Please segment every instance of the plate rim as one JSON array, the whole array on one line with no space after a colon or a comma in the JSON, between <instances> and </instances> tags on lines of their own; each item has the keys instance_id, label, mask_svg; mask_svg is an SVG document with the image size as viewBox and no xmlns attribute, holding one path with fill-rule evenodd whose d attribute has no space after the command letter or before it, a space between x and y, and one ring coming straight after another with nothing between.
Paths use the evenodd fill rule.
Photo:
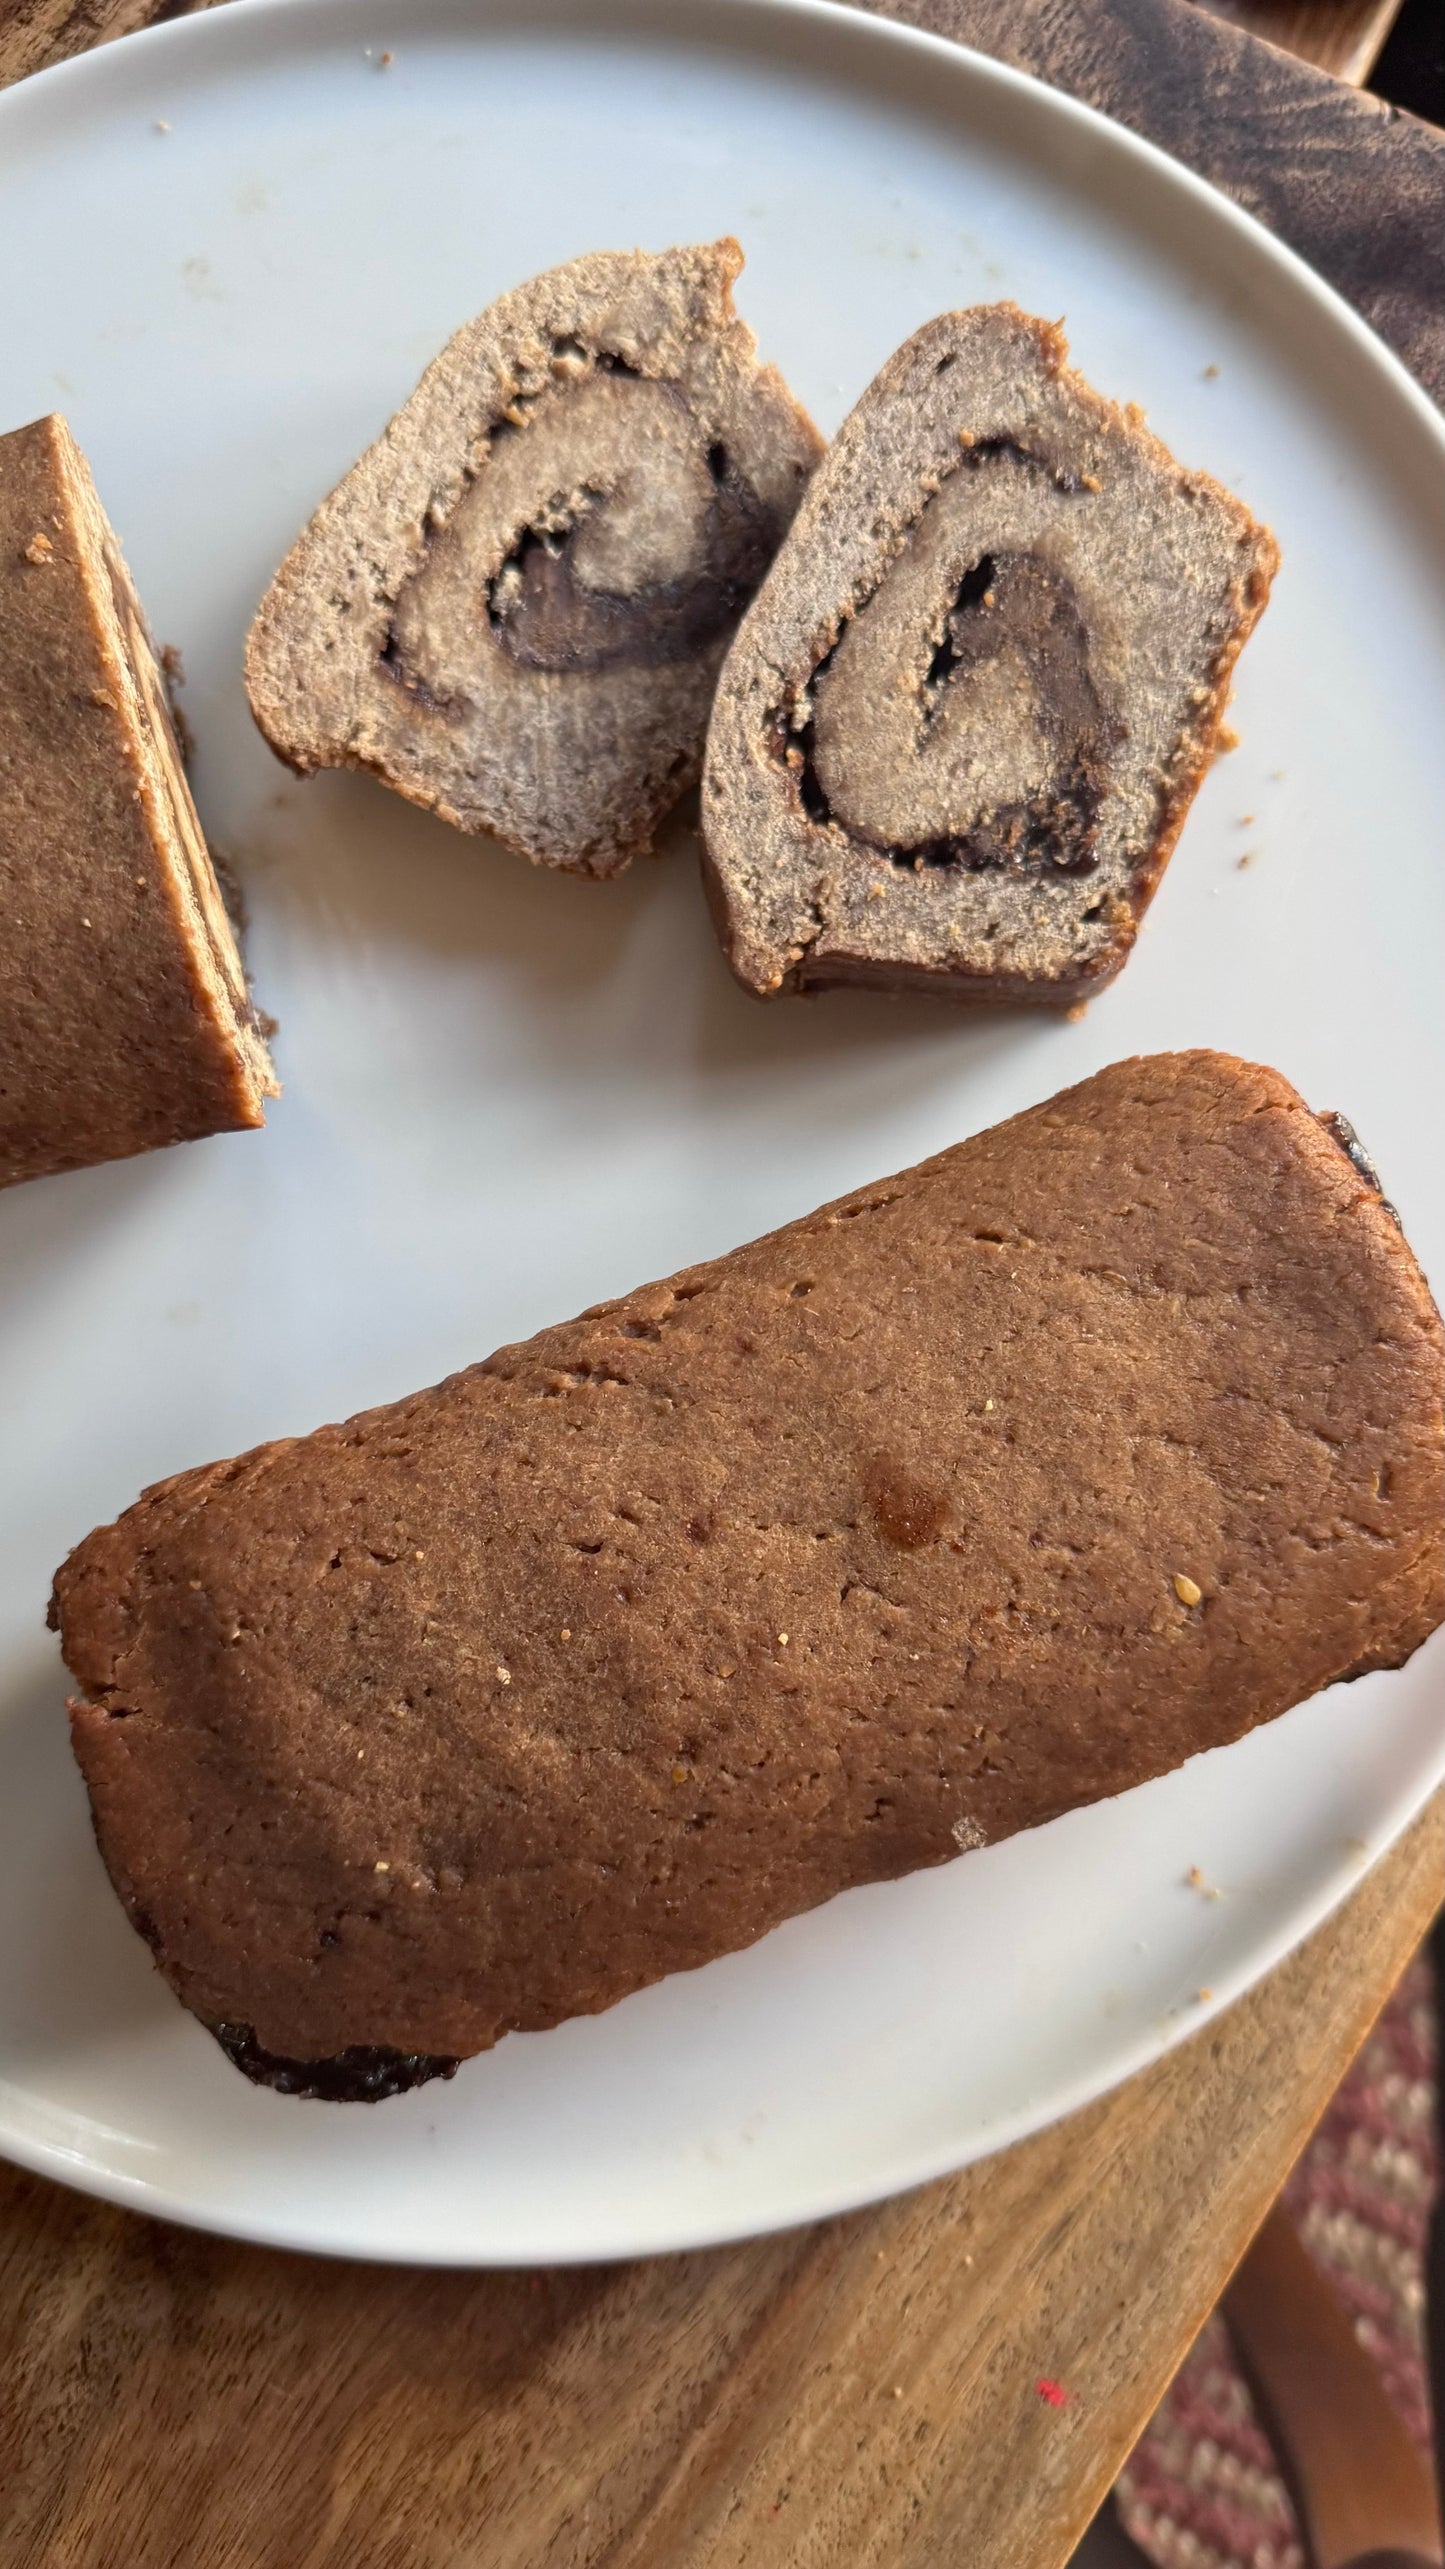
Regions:
<instances>
[{"instance_id":1,"label":"plate rim","mask_svg":"<svg viewBox=\"0 0 1445 2569\"><path fill-rule=\"evenodd\" d=\"M410 0L416 17L402 16L397 0L226 0L226 6L155 24L30 75L0 95L0 136L52 101L83 117L92 91L101 114L113 111L115 89L141 62L192 59L196 79L224 78L225 64L206 70L206 54L225 44L240 51L239 73L256 68L272 35L276 62L380 21L430 43L446 36L479 46L510 32L536 41L584 28L595 38L699 44L728 43L754 62L767 57L753 30L784 26L813 31L824 73L833 40L931 60L975 89L1013 96L1036 118L1061 120L1177 197L1190 198L1324 326L1345 337L1360 368L1374 376L1438 462L1445 467L1445 417L1394 350L1294 248L1198 172L1099 109L965 43L843 0L553 0ZM1322 1864L1312 1887L1281 1902L1276 1928L1252 1941L1246 1961L1222 1976L1209 2001L1110 2053L1107 2061L1053 2090L1043 2111L1024 2105L980 2134L977 2148L921 2149L860 2189L854 2178L800 2188L760 2219L720 2210L714 2220L663 2221L654 2232L561 2249L523 2240L507 2255L465 2241L449 2254L377 2239L342 2218L322 2237L315 2221L227 2213L138 2174L88 2162L73 2148L22 2131L11 2121L9 2081L0 2076L0 2155L12 2163L133 2211L213 2235L323 2256L479 2271L552 2263L583 2264L713 2247L846 2213L960 2171L1057 2123L1126 2083L1246 1995L1319 1929L1424 1809L1445 1778L1444 1737L1422 1787L1419 1767L1394 1796L1374 1833L1368 1863ZM938 121L952 121L940 82Z\"/></svg>"}]
</instances>

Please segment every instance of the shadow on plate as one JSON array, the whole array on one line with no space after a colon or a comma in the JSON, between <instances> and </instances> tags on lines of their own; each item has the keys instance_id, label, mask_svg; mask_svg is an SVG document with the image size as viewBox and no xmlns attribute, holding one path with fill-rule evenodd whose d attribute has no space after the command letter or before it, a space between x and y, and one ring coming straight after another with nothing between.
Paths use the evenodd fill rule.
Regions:
<instances>
[{"instance_id":1,"label":"shadow on plate","mask_svg":"<svg viewBox=\"0 0 1445 2569\"><path fill-rule=\"evenodd\" d=\"M71 1755L65 1711L66 1676L57 1653L37 1646L0 1701L0 1870L12 1919L24 1922L23 1949L13 1952L0 1985L0 2054L6 2079L21 2086L29 2076L155 2020L172 2006L139 1939L126 1922L105 1874L90 1826L84 1787Z\"/></svg>"},{"instance_id":2,"label":"shadow on plate","mask_svg":"<svg viewBox=\"0 0 1445 2569\"><path fill-rule=\"evenodd\" d=\"M624 1009L626 1040L637 1069L661 1052L676 1067L678 1013L687 1016L690 1066L704 1078L767 1078L838 1057L905 1093L985 1064L1029 1037L1043 1042L1062 1025L1055 1013L1013 1006L972 1010L940 999L848 990L762 1003L735 984L722 957L700 884L696 794L690 795L664 825L658 850L609 883L596 883L532 865L489 839L467 837L362 776L334 773L272 791L246 834L237 869L251 883L253 912L287 917L310 938L367 955L399 944L440 960L496 964L527 985L552 1068L572 1054L583 1077L594 1064L602 1011L612 1040Z\"/></svg>"},{"instance_id":3,"label":"shadow on plate","mask_svg":"<svg viewBox=\"0 0 1445 2569\"><path fill-rule=\"evenodd\" d=\"M30 1181L0 1190L0 1268L7 1330L23 1325L33 1299L42 1296L51 1307L66 1275L82 1259L89 1262L123 1250L126 1235L152 1222L160 1199L174 1189L178 1174L195 1153L224 1148L229 1137L215 1137ZM244 1146L251 1136L238 1136Z\"/></svg>"}]
</instances>

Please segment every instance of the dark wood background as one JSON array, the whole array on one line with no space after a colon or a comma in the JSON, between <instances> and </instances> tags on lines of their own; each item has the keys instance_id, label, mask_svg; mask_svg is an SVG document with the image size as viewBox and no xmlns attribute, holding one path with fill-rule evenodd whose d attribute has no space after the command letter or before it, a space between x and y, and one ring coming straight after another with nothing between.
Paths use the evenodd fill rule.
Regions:
<instances>
[{"instance_id":1,"label":"dark wood background","mask_svg":"<svg viewBox=\"0 0 1445 2569\"><path fill-rule=\"evenodd\" d=\"M879 0L879 11L963 40L1082 99L1169 151L1263 221L1324 275L1397 352L1435 398L1445 402L1445 138L1386 103L1283 54L1182 0Z\"/></svg>"}]
</instances>

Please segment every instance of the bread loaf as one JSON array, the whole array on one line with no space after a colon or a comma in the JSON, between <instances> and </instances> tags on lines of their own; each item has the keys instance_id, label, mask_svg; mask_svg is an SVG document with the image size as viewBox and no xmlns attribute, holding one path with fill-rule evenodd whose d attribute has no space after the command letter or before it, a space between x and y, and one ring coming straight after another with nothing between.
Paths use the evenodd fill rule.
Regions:
<instances>
[{"instance_id":1,"label":"bread loaf","mask_svg":"<svg viewBox=\"0 0 1445 2569\"><path fill-rule=\"evenodd\" d=\"M78 1753L110 1877L172 1987L254 2076L328 2095L374 2095L726 1952L845 1887L937 1863L1178 1766L1338 1679L1404 1660L1441 1618L1441 1325L1413 1258L1368 1172L1276 1073L1211 1053L1125 1061L1059 1098L752 1244L508 1347L432 1391L164 1483L72 1553L55 1586Z\"/></svg>"}]
</instances>

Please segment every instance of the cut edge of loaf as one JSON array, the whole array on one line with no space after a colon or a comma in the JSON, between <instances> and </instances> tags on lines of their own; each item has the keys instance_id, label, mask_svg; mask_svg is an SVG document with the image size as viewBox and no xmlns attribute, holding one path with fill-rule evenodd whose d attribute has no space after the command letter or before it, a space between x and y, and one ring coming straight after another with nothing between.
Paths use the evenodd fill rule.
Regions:
<instances>
[{"instance_id":1,"label":"cut edge of loaf","mask_svg":"<svg viewBox=\"0 0 1445 2569\"><path fill-rule=\"evenodd\" d=\"M238 943L187 779L159 657L117 538L99 499L86 459L62 415L53 414L52 446L57 472L84 538L80 559L96 642L139 757L139 792L181 950L191 972L196 1010L207 1019L234 1067L235 1130L264 1126L263 1102L281 1090L264 1038Z\"/></svg>"},{"instance_id":2,"label":"cut edge of loaf","mask_svg":"<svg viewBox=\"0 0 1445 2569\"><path fill-rule=\"evenodd\" d=\"M1218 754L1238 658L1265 610L1281 556L1273 532L1208 470L1183 465L1150 427L1140 406L1103 395L1070 362L1063 325L1042 320L1005 299L939 314L902 343L867 386L826 453L771 568L733 638L714 701L703 781L702 876L709 909L730 970L749 995L764 998L849 985L928 994L970 1003L1016 1002L1068 1009L1110 986L1126 964L1204 777ZM759 929L727 877L747 822L729 799L754 748L745 728L741 692L757 662L767 661L784 687L792 676L776 646L794 565L820 553L834 481L865 466L872 408L888 399L921 356L956 337L962 325L996 318L1022 327L1032 339L1043 371L1106 431L1124 435L1155 471L1191 493L1204 495L1232 525L1249 556L1234 615L1192 713L1147 846L1134 863L1127 891L1109 902L1108 937L1091 956L1045 973L993 970L977 973L943 958L925 963L885 957L814 955L822 934L800 945L784 946ZM803 648L815 664L856 608L837 613L831 631L819 624ZM896 557L897 546L868 567L871 586L877 586ZM918 520L907 519L899 545Z\"/></svg>"},{"instance_id":3,"label":"cut edge of loaf","mask_svg":"<svg viewBox=\"0 0 1445 2569\"><path fill-rule=\"evenodd\" d=\"M595 251L562 261L508 288L453 331L383 428L333 485L292 543L262 597L245 639L244 681L253 718L276 756L302 778L335 766L363 773L466 835L483 835L530 863L596 880L610 880L653 847L658 829L702 775L706 730L703 722L693 752L678 761L666 791L641 800L603 845L560 850L499 817L470 817L447 790L357 742L352 724L317 719L310 668L296 641L297 621L314 610L309 593L315 579L340 570L330 603L352 612L343 557L358 490L369 481L385 484L385 506L415 520L413 530L394 522L385 529L373 606L387 604L424 563L434 524L444 526L484 458L480 452L520 391L499 373L500 357L489 343L538 330L547 292L571 292L582 276L589 303L581 315L558 313L548 327L577 319L585 330L604 317L603 293L621 287L640 262L684 281L693 305L686 331L677 334L670 361L680 364L687 344L711 338L748 374L750 392L779 409L816 464L825 442L774 362L758 362L756 334L735 307L732 289L746 261L738 239L728 233L712 241L659 251ZM427 472L412 430L470 396L465 452ZM489 385L475 380L479 356L497 379ZM365 683L359 661L352 687Z\"/></svg>"}]
</instances>

